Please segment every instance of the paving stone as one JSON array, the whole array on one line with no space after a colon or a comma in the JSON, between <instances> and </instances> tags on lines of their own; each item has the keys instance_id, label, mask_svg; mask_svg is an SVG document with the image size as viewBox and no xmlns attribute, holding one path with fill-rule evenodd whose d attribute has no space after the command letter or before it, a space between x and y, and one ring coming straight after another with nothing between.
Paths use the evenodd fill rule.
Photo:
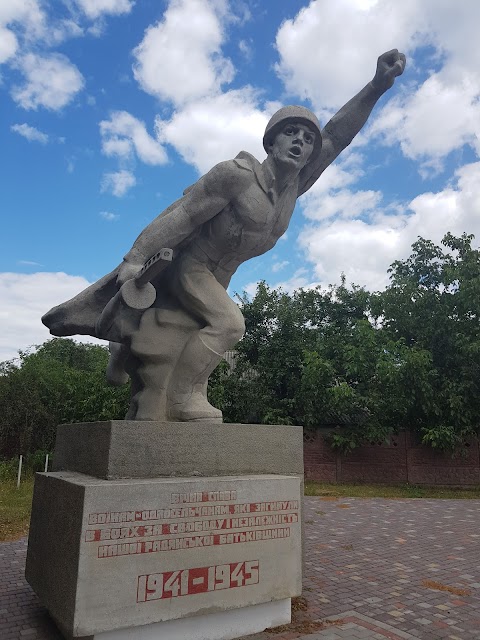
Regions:
<instances>
[{"instance_id":1,"label":"paving stone","mask_svg":"<svg viewBox=\"0 0 480 640\"><path fill-rule=\"evenodd\" d=\"M306 567L303 592L309 606L302 622L331 620L335 624L306 635L300 624L288 631L255 634L247 640L415 640L478 640L480 636L480 566L478 562L478 551L480 523L480 500L359 499L324 500L309 496L305 500ZM0 543L0 640L62 640L60 634L23 577L26 543L25 539L11 543ZM466 590L468 595L438 589ZM349 508L338 508L342 504Z\"/></svg>"}]
</instances>

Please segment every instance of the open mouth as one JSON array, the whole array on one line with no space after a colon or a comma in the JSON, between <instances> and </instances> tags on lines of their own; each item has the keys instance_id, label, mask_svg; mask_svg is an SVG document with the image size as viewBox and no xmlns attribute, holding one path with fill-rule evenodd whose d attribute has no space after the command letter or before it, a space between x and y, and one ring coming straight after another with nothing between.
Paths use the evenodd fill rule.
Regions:
<instances>
[{"instance_id":1,"label":"open mouth","mask_svg":"<svg viewBox=\"0 0 480 640\"><path fill-rule=\"evenodd\" d=\"M300 146L296 145L293 145L290 150L290 154L294 156L295 157L300 157L302 150Z\"/></svg>"}]
</instances>

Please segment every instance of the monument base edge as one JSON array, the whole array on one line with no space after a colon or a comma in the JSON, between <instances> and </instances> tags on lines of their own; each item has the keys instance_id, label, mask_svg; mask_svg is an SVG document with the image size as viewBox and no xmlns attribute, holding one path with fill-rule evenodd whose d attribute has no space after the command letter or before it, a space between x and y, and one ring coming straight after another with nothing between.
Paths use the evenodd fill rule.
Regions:
<instances>
[{"instance_id":1,"label":"monument base edge","mask_svg":"<svg viewBox=\"0 0 480 640\"><path fill-rule=\"evenodd\" d=\"M183 618L168 621L98 633L92 636L71 639L75 640L232 640L263 631L268 628L291 623L291 598L257 604L241 608L203 615Z\"/></svg>"}]
</instances>

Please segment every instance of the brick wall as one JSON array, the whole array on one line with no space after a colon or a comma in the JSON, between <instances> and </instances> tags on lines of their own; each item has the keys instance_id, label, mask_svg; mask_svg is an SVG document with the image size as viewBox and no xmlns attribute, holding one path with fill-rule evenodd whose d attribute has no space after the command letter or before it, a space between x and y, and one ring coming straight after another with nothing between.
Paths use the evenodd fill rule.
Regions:
<instances>
[{"instance_id":1,"label":"brick wall","mask_svg":"<svg viewBox=\"0 0 480 640\"><path fill-rule=\"evenodd\" d=\"M480 485L480 444L478 440L468 441L462 451L454 455L437 453L429 447L418 444L410 433L403 432L391 437L389 443L377 443L357 448L352 453L345 455L333 451L324 441L324 429L310 432L306 431L304 438L304 458L306 478L326 482L358 482L398 484L407 483L421 485L465 486Z\"/></svg>"}]
</instances>

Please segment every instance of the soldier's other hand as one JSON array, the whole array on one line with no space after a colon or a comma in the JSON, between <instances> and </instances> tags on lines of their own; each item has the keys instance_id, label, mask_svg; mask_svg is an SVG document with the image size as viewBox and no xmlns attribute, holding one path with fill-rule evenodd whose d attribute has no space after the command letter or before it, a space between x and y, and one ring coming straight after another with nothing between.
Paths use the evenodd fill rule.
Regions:
<instances>
[{"instance_id":1,"label":"soldier's other hand","mask_svg":"<svg viewBox=\"0 0 480 640\"><path fill-rule=\"evenodd\" d=\"M377 89L383 92L392 87L396 77L402 74L405 68L406 62L406 57L396 49L391 50L378 57L376 73L372 81L373 86Z\"/></svg>"},{"instance_id":2,"label":"soldier's other hand","mask_svg":"<svg viewBox=\"0 0 480 640\"><path fill-rule=\"evenodd\" d=\"M141 269L143 265L124 261L120 266L116 282L119 287L125 283L128 280L132 279Z\"/></svg>"}]
</instances>

